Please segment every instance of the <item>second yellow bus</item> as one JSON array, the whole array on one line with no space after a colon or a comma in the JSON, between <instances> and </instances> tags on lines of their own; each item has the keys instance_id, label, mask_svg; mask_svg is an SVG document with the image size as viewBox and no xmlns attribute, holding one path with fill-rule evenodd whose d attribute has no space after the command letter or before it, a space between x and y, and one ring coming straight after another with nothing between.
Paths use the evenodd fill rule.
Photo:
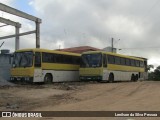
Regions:
<instances>
[{"instance_id":1,"label":"second yellow bus","mask_svg":"<svg viewBox=\"0 0 160 120\"><path fill-rule=\"evenodd\" d=\"M84 80L83 81L87 80L106 81L112 82L115 81L126 81L130 80L132 81L136 81L140 79L147 79L147 73L146 69L147 65L147 61L145 59L141 58L124 55L119 54L115 53L108 52L102 51L93 51L91 52L87 52L83 53L81 57L80 74L80 80Z\"/></svg>"}]
</instances>

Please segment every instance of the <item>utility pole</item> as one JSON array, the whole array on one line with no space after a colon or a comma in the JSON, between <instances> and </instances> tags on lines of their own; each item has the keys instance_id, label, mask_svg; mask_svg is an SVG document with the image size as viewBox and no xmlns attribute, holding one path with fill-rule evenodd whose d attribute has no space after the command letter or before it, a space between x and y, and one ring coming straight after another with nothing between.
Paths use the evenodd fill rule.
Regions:
<instances>
[{"instance_id":1,"label":"utility pole","mask_svg":"<svg viewBox=\"0 0 160 120\"><path fill-rule=\"evenodd\" d=\"M114 48L113 43L114 39L112 38L111 37L111 41L112 53L113 51L113 46Z\"/></svg>"}]
</instances>

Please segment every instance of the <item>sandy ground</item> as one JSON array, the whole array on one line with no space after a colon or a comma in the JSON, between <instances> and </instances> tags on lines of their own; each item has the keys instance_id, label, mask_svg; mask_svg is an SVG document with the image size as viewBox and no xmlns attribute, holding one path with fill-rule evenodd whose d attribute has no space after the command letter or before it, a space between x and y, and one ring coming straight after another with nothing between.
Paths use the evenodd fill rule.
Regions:
<instances>
[{"instance_id":1,"label":"sandy ground","mask_svg":"<svg viewBox=\"0 0 160 120\"><path fill-rule=\"evenodd\" d=\"M27 111L32 111L30 110L37 111L160 111L160 82L150 81L141 81L137 82L128 82L106 83L98 83L94 82L78 83L80 82L74 83L55 83L51 85L28 85L6 86L0 87L0 110L3 111L22 111L20 110ZM146 120L151 119L155 120L159 120L160 118L129 118L119 117L121 118L116 117L108 118L109 117L103 118L104 117L98 118L89 118L91 117L85 118L65 118L59 117L61 118L36 118L39 120L45 119L45 120L49 119L60 120L62 119L67 120L82 120L80 119L89 120L95 120L99 119L106 120L142 120L142 119ZM30 119L32 118L27 118Z\"/></svg>"}]
</instances>

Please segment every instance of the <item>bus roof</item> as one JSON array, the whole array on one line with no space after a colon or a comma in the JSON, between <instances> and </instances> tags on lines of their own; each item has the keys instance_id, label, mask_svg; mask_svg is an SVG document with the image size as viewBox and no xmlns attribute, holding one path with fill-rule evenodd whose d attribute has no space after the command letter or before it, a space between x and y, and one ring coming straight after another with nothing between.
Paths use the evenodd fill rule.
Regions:
<instances>
[{"instance_id":1,"label":"bus roof","mask_svg":"<svg viewBox=\"0 0 160 120\"><path fill-rule=\"evenodd\" d=\"M39 48L29 48L27 49L22 49L14 51L16 52L22 52L27 51L40 52L52 53L63 54L70 55L79 56L82 54L75 53L67 52L56 50L43 49Z\"/></svg>"},{"instance_id":2,"label":"bus roof","mask_svg":"<svg viewBox=\"0 0 160 120\"><path fill-rule=\"evenodd\" d=\"M142 58L134 56L124 55L110 52L102 51L87 51L89 52L85 52L81 54L88 54L101 53L115 56L127 58L138 60L140 60L144 61L144 58Z\"/></svg>"}]
</instances>

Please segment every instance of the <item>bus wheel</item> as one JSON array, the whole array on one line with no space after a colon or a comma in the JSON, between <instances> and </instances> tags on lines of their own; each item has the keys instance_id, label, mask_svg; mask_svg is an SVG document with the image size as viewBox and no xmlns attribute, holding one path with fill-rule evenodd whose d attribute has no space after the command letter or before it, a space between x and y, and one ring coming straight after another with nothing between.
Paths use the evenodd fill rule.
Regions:
<instances>
[{"instance_id":1,"label":"bus wheel","mask_svg":"<svg viewBox=\"0 0 160 120\"><path fill-rule=\"evenodd\" d=\"M136 79L137 78L133 75L135 74L132 74L131 79L131 80L133 83Z\"/></svg>"},{"instance_id":2,"label":"bus wheel","mask_svg":"<svg viewBox=\"0 0 160 120\"><path fill-rule=\"evenodd\" d=\"M47 73L44 78L44 82L45 84L49 84L52 83L52 75L48 73Z\"/></svg>"},{"instance_id":3,"label":"bus wheel","mask_svg":"<svg viewBox=\"0 0 160 120\"><path fill-rule=\"evenodd\" d=\"M113 83L114 81L114 75L111 73L109 76L109 83Z\"/></svg>"},{"instance_id":4,"label":"bus wheel","mask_svg":"<svg viewBox=\"0 0 160 120\"><path fill-rule=\"evenodd\" d=\"M135 81L138 81L138 74L136 74L135 79Z\"/></svg>"}]
</instances>

